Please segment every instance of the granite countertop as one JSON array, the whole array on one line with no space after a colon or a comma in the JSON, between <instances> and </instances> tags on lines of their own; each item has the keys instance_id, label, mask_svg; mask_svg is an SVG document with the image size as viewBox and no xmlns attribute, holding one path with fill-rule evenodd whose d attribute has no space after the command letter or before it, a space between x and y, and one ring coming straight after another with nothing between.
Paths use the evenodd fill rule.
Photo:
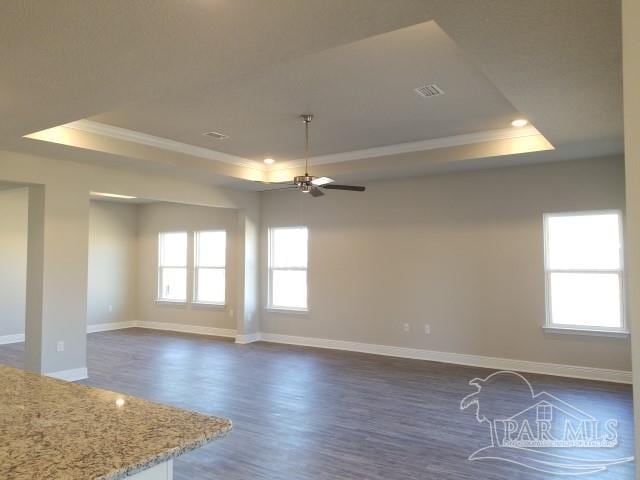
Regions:
<instances>
[{"instance_id":1,"label":"granite countertop","mask_svg":"<svg viewBox=\"0 0 640 480\"><path fill-rule=\"evenodd\" d=\"M173 458L222 436L231 430L231 421L166 406L113 392L58 380L0 365L0 478L16 480L67 479L120 479Z\"/></svg>"}]
</instances>

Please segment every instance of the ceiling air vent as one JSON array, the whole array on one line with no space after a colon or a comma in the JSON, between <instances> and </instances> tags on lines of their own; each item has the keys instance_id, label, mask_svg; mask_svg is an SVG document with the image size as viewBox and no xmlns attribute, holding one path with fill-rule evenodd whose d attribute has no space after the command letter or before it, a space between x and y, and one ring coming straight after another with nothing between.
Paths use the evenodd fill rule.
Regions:
<instances>
[{"instance_id":1,"label":"ceiling air vent","mask_svg":"<svg viewBox=\"0 0 640 480\"><path fill-rule=\"evenodd\" d=\"M422 97L425 98L443 95L444 91L434 84L422 86L414 89L414 91Z\"/></svg>"},{"instance_id":2,"label":"ceiling air vent","mask_svg":"<svg viewBox=\"0 0 640 480\"><path fill-rule=\"evenodd\" d=\"M229 138L229 136L225 134L217 132L206 132L202 134L204 135L219 140L225 140Z\"/></svg>"}]
</instances>

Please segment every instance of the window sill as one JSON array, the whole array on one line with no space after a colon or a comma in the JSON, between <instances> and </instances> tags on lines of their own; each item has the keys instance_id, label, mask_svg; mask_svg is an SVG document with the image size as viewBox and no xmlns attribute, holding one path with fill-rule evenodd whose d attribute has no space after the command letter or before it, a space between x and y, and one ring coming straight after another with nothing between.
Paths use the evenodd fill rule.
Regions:
<instances>
[{"instance_id":1,"label":"window sill","mask_svg":"<svg viewBox=\"0 0 640 480\"><path fill-rule=\"evenodd\" d=\"M222 310L226 309L226 304L224 303L201 302L198 302L194 301L190 303L195 307L202 308L208 308Z\"/></svg>"},{"instance_id":2,"label":"window sill","mask_svg":"<svg viewBox=\"0 0 640 480\"><path fill-rule=\"evenodd\" d=\"M558 327L544 326L543 330L548 333L554 333L575 335L599 336L625 338L629 336L629 332L621 330L612 330L592 329L573 327Z\"/></svg>"},{"instance_id":3,"label":"window sill","mask_svg":"<svg viewBox=\"0 0 640 480\"><path fill-rule=\"evenodd\" d=\"M156 304L164 305L185 306L187 305L187 301L177 300L157 299L155 301Z\"/></svg>"},{"instance_id":4,"label":"window sill","mask_svg":"<svg viewBox=\"0 0 640 480\"><path fill-rule=\"evenodd\" d=\"M308 309L300 309L280 307L266 307L264 310L269 313L287 314L298 315L303 315L301 316L307 315L310 313Z\"/></svg>"}]
</instances>

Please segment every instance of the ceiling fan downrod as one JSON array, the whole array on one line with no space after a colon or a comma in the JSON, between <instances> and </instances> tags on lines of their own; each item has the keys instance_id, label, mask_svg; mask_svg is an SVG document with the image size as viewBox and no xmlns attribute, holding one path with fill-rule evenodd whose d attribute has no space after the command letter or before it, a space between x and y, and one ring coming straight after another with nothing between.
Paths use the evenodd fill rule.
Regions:
<instances>
[{"instance_id":1,"label":"ceiling fan downrod","mask_svg":"<svg viewBox=\"0 0 640 480\"><path fill-rule=\"evenodd\" d=\"M324 195L322 189L327 189L353 191L361 192L365 191L365 187L345 185L338 185L333 183L333 179L326 177L316 177L309 175L308 168L310 153L310 144L309 125L313 118L313 114L303 114L299 116L305 125L305 168L304 175L298 175L293 178L294 187L304 193L308 193L314 197L320 197Z\"/></svg>"},{"instance_id":2,"label":"ceiling fan downrod","mask_svg":"<svg viewBox=\"0 0 640 480\"><path fill-rule=\"evenodd\" d=\"M299 186L300 190L304 193L309 193L312 188L312 183L313 177L309 176L308 171L308 166L310 151L309 129L309 125L313 118L313 114L302 114L300 117L305 125L305 172L303 176L299 176L295 177L294 182Z\"/></svg>"}]
</instances>

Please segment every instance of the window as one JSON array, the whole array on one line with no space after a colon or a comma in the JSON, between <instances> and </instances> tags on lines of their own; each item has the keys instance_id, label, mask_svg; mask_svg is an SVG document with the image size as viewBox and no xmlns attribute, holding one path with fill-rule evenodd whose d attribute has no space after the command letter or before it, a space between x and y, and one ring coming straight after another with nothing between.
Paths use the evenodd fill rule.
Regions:
<instances>
[{"instance_id":1,"label":"window","mask_svg":"<svg viewBox=\"0 0 640 480\"><path fill-rule=\"evenodd\" d=\"M187 232L167 232L159 234L159 246L158 299L168 301L186 301L187 297Z\"/></svg>"},{"instance_id":2,"label":"window","mask_svg":"<svg viewBox=\"0 0 640 480\"><path fill-rule=\"evenodd\" d=\"M195 269L194 280L194 302L199 303L218 304L223 305L225 302L225 277L226 255L226 231L203 231L196 232L194 237L195 245L194 249L195 253L194 262Z\"/></svg>"},{"instance_id":3,"label":"window","mask_svg":"<svg viewBox=\"0 0 640 480\"><path fill-rule=\"evenodd\" d=\"M625 326L623 307L623 271L621 221L620 212L600 211L592 212L545 215L545 260L547 303L547 327L607 331L625 331Z\"/></svg>"},{"instance_id":4,"label":"window","mask_svg":"<svg viewBox=\"0 0 640 480\"><path fill-rule=\"evenodd\" d=\"M292 227L288 228L273 228L269 230L269 307L277 309L302 310L307 310L307 254L308 232L306 227Z\"/></svg>"}]
</instances>

